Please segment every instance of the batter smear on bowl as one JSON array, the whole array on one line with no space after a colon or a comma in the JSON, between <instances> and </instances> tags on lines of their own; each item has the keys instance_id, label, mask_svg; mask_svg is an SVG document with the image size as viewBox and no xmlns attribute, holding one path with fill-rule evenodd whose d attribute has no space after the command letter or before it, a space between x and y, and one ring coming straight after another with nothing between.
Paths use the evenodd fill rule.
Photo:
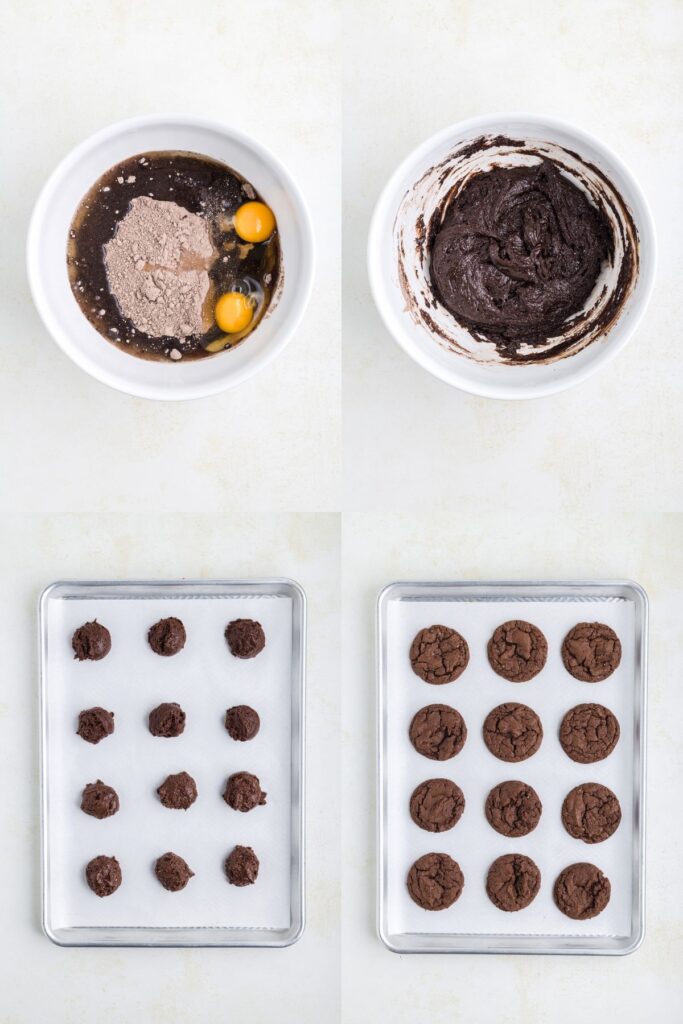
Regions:
<instances>
[{"instance_id":1,"label":"batter smear on bowl","mask_svg":"<svg viewBox=\"0 0 683 1024\"><path fill-rule=\"evenodd\" d=\"M437 212L432 226L431 281L437 298L459 322L483 340L493 342L501 354L513 358L522 344L538 345L561 333L584 307L596 285L604 261L613 254L612 230L605 214L589 202L587 195L548 161L544 160L533 166L495 168L474 174Z\"/></svg>"},{"instance_id":2,"label":"batter smear on bowl","mask_svg":"<svg viewBox=\"0 0 683 1024\"><path fill-rule=\"evenodd\" d=\"M67 265L72 291L86 317L102 336L133 355L175 362L207 356L238 344L252 332L268 309L280 281L281 256L275 216L250 183L226 165L200 155L180 152L152 152L128 158L105 173L82 200L71 224L67 248Z\"/></svg>"}]
</instances>

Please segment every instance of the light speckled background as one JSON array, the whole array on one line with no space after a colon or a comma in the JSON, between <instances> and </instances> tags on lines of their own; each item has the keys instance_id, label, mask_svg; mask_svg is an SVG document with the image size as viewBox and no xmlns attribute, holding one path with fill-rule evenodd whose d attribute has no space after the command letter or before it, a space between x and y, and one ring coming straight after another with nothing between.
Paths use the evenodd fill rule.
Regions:
<instances>
[{"instance_id":1,"label":"light speckled background","mask_svg":"<svg viewBox=\"0 0 683 1024\"><path fill-rule=\"evenodd\" d=\"M128 1022L321 1022L338 999L338 615L339 359L339 59L336 16L330 5L313 2L238 4L180 0L66 0L62 3L10 0L4 5L0 75L2 107L0 410L2 693L0 697L0 765L4 782L0 805L1 863L4 887L0 948L0 1021L4 1024ZM286 950L61 950L41 934L38 921L38 829L36 599L44 584L58 577L210 577L288 575L300 581L309 597L308 796L308 924L302 941ZM94 130L121 117L164 110L185 111L227 121L261 139L283 159L307 195L315 224L319 262L313 298L303 324L284 353L257 377L223 396L185 404L158 404L127 398L89 380L50 341L31 304L23 268L25 230L32 203L46 175L71 147Z\"/></svg>"},{"instance_id":2,"label":"light speckled background","mask_svg":"<svg viewBox=\"0 0 683 1024\"><path fill-rule=\"evenodd\" d=\"M672 783L682 779L678 727L683 709L680 684L682 575L681 401L680 256L681 218L674 186L680 175L681 84L676 61L681 49L681 5L673 2L384 2L350 4L344 80L344 370L345 514L343 526L345 683L344 688L343 965L345 1021L445 1022L546 1024L552 1022L674 1020L681 993L681 815L671 805ZM374 599L380 587L393 579L485 578L490 577L633 577L646 587L651 600L647 933L643 947L628 959L398 956L382 949L374 933L374 801L368 793L374 774ZM389 338L374 310L365 275L365 236L372 207L389 173L410 150L432 132L468 116L505 109L549 113L598 134L629 163L651 200L658 231L660 267L652 304L637 336L612 366L575 391L530 403L497 403L460 394L421 371Z\"/></svg>"}]
</instances>

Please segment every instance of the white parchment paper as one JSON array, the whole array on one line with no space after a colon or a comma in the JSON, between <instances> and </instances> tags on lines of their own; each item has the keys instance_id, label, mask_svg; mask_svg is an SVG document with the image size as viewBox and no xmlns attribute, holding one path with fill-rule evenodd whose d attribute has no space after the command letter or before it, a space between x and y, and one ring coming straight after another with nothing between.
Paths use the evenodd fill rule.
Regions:
<instances>
[{"instance_id":1,"label":"white parchment paper","mask_svg":"<svg viewBox=\"0 0 683 1024\"><path fill-rule=\"evenodd\" d=\"M390 600L387 605L386 722L387 831L383 852L387 881L387 925L389 933L626 936L631 932L632 901L634 694L634 605L627 600L575 601L466 601ZM544 670L528 683L511 683L495 674L489 665L485 647L496 626L510 619L524 619L537 625L547 637L549 654ZM563 667L560 651L562 640L571 627L581 621L602 621L614 628L622 642L622 659L619 668L604 682L592 684L575 680ZM602 703L616 713L621 729L620 741L609 757L593 765L579 765L565 755L557 735L563 714L578 703ZM563 799L574 786L587 781L602 783L614 791L620 801L623 819L617 832L603 843L588 845L567 835L560 819ZM490 709L503 702L519 702L531 706L541 717L545 737L538 753L525 761L511 765L494 757L483 742L482 725ZM417 630L438 622L458 630L468 640L471 661L462 676L451 684L429 685L413 673L407 653ZM555 878L565 866L582 860L594 863L605 872L612 885L611 902L600 916L584 922L570 920L556 908L552 895ZM411 900L406 889L407 870L418 857L431 851L449 853L460 865L466 879L461 897L452 907L440 912L424 911ZM421 707L431 703L447 703L462 713L469 731L461 753L446 762L433 761L415 752L407 734L412 717ZM490 828L483 810L489 789L508 778L530 783L540 796L544 810L536 830L522 838L505 838ZM530 856L541 870L542 886L531 906L514 914L500 911L489 900L484 887L489 866L499 855L518 852ZM452 830L436 835L415 826L409 814L409 798L419 782L436 777L450 778L462 788L467 803L462 818Z\"/></svg>"},{"instance_id":2,"label":"white parchment paper","mask_svg":"<svg viewBox=\"0 0 683 1024\"><path fill-rule=\"evenodd\" d=\"M55 928L87 926L288 928L290 919L292 845L291 841L290 780L292 717L292 599L279 596L207 598L50 600L47 607L48 659L45 674L48 801L46 831L51 922ZM256 618L265 627L266 647L255 659L241 660L230 655L223 633L227 622L238 617ZM75 628L95 617L112 631L112 652L100 662L75 662L70 641ZM268 803L244 814L230 809L221 796L228 775L242 769L258 775ZM84 877L85 864L97 854L115 855L122 866L123 883L114 895L100 899L89 890ZM187 644L181 653L168 659L154 654L147 642L147 630L158 618L177 615L187 628ZM115 787L120 799L120 812L102 822L80 811L82 787L98 778ZM188 811L166 809L155 794L166 775L188 770L198 785L198 798ZM236 844L253 847L261 863L256 884L242 888L228 884L223 869L224 858ZM152 872L156 858L168 850L183 856L195 874L184 890L173 894L162 887ZM147 724L149 711L163 701L177 701L187 713L185 732L178 738L152 737ZM79 710L98 705L115 712L115 732L95 746L76 735ZM260 714L260 731L252 741L241 743L232 740L223 726L226 708L244 702Z\"/></svg>"}]
</instances>

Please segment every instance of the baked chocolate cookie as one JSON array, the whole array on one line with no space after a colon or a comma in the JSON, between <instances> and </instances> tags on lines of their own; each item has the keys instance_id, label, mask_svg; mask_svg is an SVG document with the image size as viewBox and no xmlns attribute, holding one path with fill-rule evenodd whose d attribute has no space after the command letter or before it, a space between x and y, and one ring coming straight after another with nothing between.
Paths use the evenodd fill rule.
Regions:
<instances>
[{"instance_id":1,"label":"baked chocolate cookie","mask_svg":"<svg viewBox=\"0 0 683 1024\"><path fill-rule=\"evenodd\" d=\"M567 712L562 721L559 734L560 742L566 754L574 761L584 764L594 763L607 757L617 744L620 734L620 728L616 716L607 708L602 705L590 703L578 705Z\"/></svg>"},{"instance_id":2,"label":"baked chocolate cookie","mask_svg":"<svg viewBox=\"0 0 683 1024\"><path fill-rule=\"evenodd\" d=\"M462 790L451 780L443 778L426 780L416 787L410 799L410 814L415 824L429 832L443 832L455 827L465 809L465 800Z\"/></svg>"},{"instance_id":3,"label":"baked chocolate cookie","mask_svg":"<svg viewBox=\"0 0 683 1024\"><path fill-rule=\"evenodd\" d=\"M541 800L534 788L523 782L515 780L507 780L492 788L487 797L485 804L485 815L492 828L503 836L516 838L527 835L535 829L540 819L542 808Z\"/></svg>"},{"instance_id":4,"label":"baked chocolate cookie","mask_svg":"<svg viewBox=\"0 0 683 1024\"><path fill-rule=\"evenodd\" d=\"M172 892L180 891L185 888L190 878L195 875L183 858L172 852L168 852L156 859L154 870L156 877L164 888Z\"/></svg>"},{"instance_id":5,"label":"baked chocolate cookie","mask_svg":"<svg viewBox=\"0 0 683 1024\"><path fill-rule=\"evenodd\" d=\"M460 897L464 884L464 877L459 865L448 854L432 852L424 855L414 862L409 871L407 879L408 893L417 905L428 911L438 911L448 908Z\"/></svg>"},{"instance_id":6,"label":"baked chocolate cookie","mask_svg":"<svg viewBox=\"0 0 683 1024\"><path fill-rule=\"evenodd\" d=\"M547 658L547 641L542 632L534 625L522 620L510 620L497 627L488 643L487 652L490 665L497 674L512 682L522 682L529 681L543 669Z\"/></svg>"},{"instance_id":7,"label":"baked chocolate cookie","mask_svg":"<svg viewBox=\"0 0 683 1024\"><path fill-rule=\"evenodd\" d=\"M409 655L413 670L421 679L431 684L444 684L456 680L466 668L469 660L469 649L466 640L456 631L443 625L433 625L418 632L411 645Z\"/></svg>"},{"instance_id":8,"label":"baked chocolate cookie","mask_svg":"<svg viewBox=\"0 0 683 1024\"><path fill-rule=\"evenodd\" d=\"M79 713L77 733L84 740L95 745L114 732L114 713L97 706L83 710Z\"/></svg>"},{"instance_id":9,"label":"baked chocolate cookie","mask_svg":"<svg viewBox=\"0 0 683 1024\"><path fill-rule=\"evenodd\" d=\"M248 705L238 705L227 710L225 717L225 727L232 739L241 742L253 739L260 730L260 719L258 713Z\"/></svg>"},{"instance_id":10,"label":"baked chocolate cookie","mask_svg":"<svg viewBox=\"0 0 683 1024\"><path fill-rule=\"evenodd\" d=\"M621 810L619 802L614 793L604 785L589 782L580 784L570 791L563 802L562 811L562 821L566 830L572 837L590 844L599 843L609 838L617 829L621 820Z\"/></svg>"},{"instance_id":11,"label":"baked chocolate cookie","mask_svg":"<svg viewBox=\"0 0 683 1024\"><path fill-rule=\"evenodd\" d=\"M568 672L577 679L589 682L599 682L609 677L620 664L622 651L620 641L616 633L607 625L595 622L577 624L566 636L562 645L562 660Z\"/></svg>"},{"instance_id":12,"label":"baked chocolate cookie","mask_svg":"<svg viewBox=\"0 0 683 1024\"><path fill-rule=\"evenodd\" d=\"M184 648L186 641L186 630L181 620L175 617L169 617L160 620L151 627L148 632L148 642L153 651L159 655L166 657L174 656Z\"/></svg>"},{"instance_id":13,"label":"baked chocolate cookie","mask_svg":"<svg viewBox=\"0 0 683 1024\"><path fill-rule=\"evenodd\" d=\"M180 809L187 810L195 801L198 795L195 781L186 771L169 775L157 789L157 793L162 804L169 809Z\"/></svg>"},{"instance_id":14,"label":"baked chocolate cookie","mask_svg":"<svg viewBox=\"0 0 683 1024\"><path fill-rule=\"evenodd\" d=\"M89 660L97 661L103 659L109 652L111 648L111 634L107 628L95 619L91 622L86 622L75 631L72 637L72 647L75 659L80 661Z\"/></svg>"},{"instance_id":15,"label":"baked chocolate cookie","mask_svg":"<svg viewBox=\"0 0 683 1024\"><path fill-rule=\"evenodd\" d=\"M120 805L118 796L115 790L98 779L97 781L86 785L82 793L81 810L85 813L99 819L104 819L117 813Z\"/></svg>"},{"instance_id":16,"label":"baked chocolate cookie","mask_svg":"<svg viewBox=\"0 0 683 1024\"><path fill-rule=\"evenodd\" d=\"M487 877L486 890L491 902L502 911L513 912L526 908L533 900L539 891L541 880L540 870L532 859L520 854L509 854L498 857L490 866Z\"/></svg>"},{"instance_id":17,"label":"baked chocolate cookie","mask_svg":"<svg viewBox=\"0 0 683 1024\"><path fill-rule=\"evenodd\" d=\"M255 657L264 649L266 641L264 631L260 623L251 619L235 619L228 624L225 631L225 637L232 655L241 659L250 659Z\"/></svg>"},{"instance_id":18,"label":"baked chocolate cookie","mask_svg":"<svg viewBox=\"0 0 683 1024\"><path fill-rule=\"evenodd\" d=\"M467 737L467 730L464 720L458 711L447 705L441 704L430 704L419 710L412 719L409 730L410 740L417 752L430 759L441 761L447 760L458 754L464 745Z\"/></svg>"},{"instance_id":19,"label":"baked chocolate cookie","mask_svg":"<svg viewBox=\"0 0 683 1024\"><path fill-rule=\"evenodd\" d=\"M528 706L517 703L505 703L493 708L485 720L483 728L484 740L491 754L504 761L514 763L530 758L540 747L543 737L543 729L538 715Z\"/></svg>"},{"instance_id":20,"label":"baked chocolate cookie","mask_svg":"<svg viewBox=\"0 0 683 1024\"><path fill-rule=\"evenodd\" d=\"M156 707L149 713L148 722L149 731L154 737L175 738L184 732L186 720L186 714L179 704L174 702L164 702Z\"/></svg>"},{"instance_id":21,"label":"baked chocolate cookie","mask_svg":"<svg viewBox=\"0 0 683 1024\"><path fill-rule=\"evenodd\" d=\"M586 920L597 916L603 911L609 902L611 894L610 880L593 864L583 862L570 865L561 872L554 885L554 899L559 910L567 916L575 920Z\"/></svg>"},{"instance_id":22,"label":"baked chocolate cookie","mask_svg":"<svg viewBox=\"0 0 683 1024\"><path fill-rule=\"evenodd\" d=\"M233 774L228 778L223 795L223 799L232 809L243 812L247 812L258 806L265 805L267 794L261 789L258 777L248 772L239 772Z\"/></svg>"},{"instance_id":23,"label":"baked chocolate cookie","mask_svg":"<svg viewBox=\"0 0 683 1024\"><path fill-rule=\"evenodd\" d=\"M105 897L114 893L122 883L122 874L120 865L116 858L102 855L93 858L86 866L85 871L86 881L90 889L99 897Z\"/></svg>"},{"instance_id":24,"label":"baked chocolate cookie","mask_svg":"<svg viewBox=\"0 0 683 1024\"><path fill-rule=\"evenodd\" d=\"M241 887L252 884L257 880L260 865L258 858L251 847L236 845L225 861L224 868L228 880L231 884Z\"/></svg>"}]
</instances>

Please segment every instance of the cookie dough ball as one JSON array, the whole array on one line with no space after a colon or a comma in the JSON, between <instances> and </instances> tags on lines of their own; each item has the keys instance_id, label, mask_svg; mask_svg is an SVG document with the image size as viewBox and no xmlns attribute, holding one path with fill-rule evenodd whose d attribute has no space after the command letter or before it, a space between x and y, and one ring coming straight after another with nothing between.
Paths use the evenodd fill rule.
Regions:
<instances>
[{"instance_id":1,"label":"cookie dough ball","mask_svg":"<svg viewBox=\"0 0 683 1024\"><path fill-rule=\"evenodd\" d=\"M264 648L266 643L264 631L260 623L251 619L238 619L230 622L226 627L225 634L229 649L234 656L241 659L248 659L256 657Z\"/></svg>"},{"instance_id":2,"label":"cookie dough ball","mask_svg":"<svg viewBox=\"0 0 683 1024\"><path fill-rule=\"evenodd\" d=\"M175 617L169 617L160 620L151 627L148 632L148 642L153 651L159 655L166 657L174 656L184 648L186 641L186 633L185 628L181 620Z\"/></svg>"},{"instance_id":3,"label":"cookie dough ball","mask_svg":"<svg viewBox=\"0 0 683 1024\"><path fill-rule=\"evenodd\" d=\"M86 785L82 793L81 810L85 813L98 819L102 819L115 815L119 809L119 799L115 790L98 779L97 781Z\"/></svg>"},{"instance_id":4,"label":"cookie dough ball","mask_svg":"<svg viewBox=\"0 0 683 1024\"><path fill-rule=\"evenodd\" d=\"M252 848L238 845L232 851L225 860L224 868L229 883L241 887L253 884L257 880L259 869L259 861Z\"/></svg>"},{"instance_id":5,"label":"cookie dough ball","mask_svg":"<svg viewBox=\"0 0 683 1024\"><path fill-rule=\"evenodd\" d=\"M545 636L536 626L521 620L513 620L504 623L497 628L489 641L487 651L490 665L497 674L512 682L525 682L530 680L543 669L547 658L547 642Z\"/></svg>"},{"instance_id":6,"label":"cookie dough ball","mask_svg":"<svg viewBox=\"0 0 683 1024\"><path fill-rule=\"evenodd\" d=\"M411 645L409 655L413 670L421 679L431 684L445 684L456 680L466 668L469 660L469 649L466 640L456 631L443 625L433 625L418 632Z\"/></svg>"},{"instance_id":7,"label":"cookie dough ball","mask_svg":"<svg viewBox=\"0 0 683 1024\"><path fill-rule=\"evenodd\" d=\"M190 878L195 875L183 858L172 852L167 852L156 860L154 871L157 878L163 887L169 891L176 892L185 888Z\"/></svg>"},{"instance_id":8,"label":"cookie dough ball","mask_svg":"<svg viewBox=\"0 0 683 1024\"><path fill-rule=\"evenodd\" d=\"M609 677L619 665L621 660L621 643L615 632L607 625L600 623L580 623L571 630L564 639L562 647L562 660L568 672L577 679L589 682L599 682Z\"/></svg>"},{"instance_id":9,"label":"cookie dough ball","mask_svg":"<svg viewBox=\"0 0 683 1024\"><path fill-rule=\"evenodd\" d=\"M538 715L526 705L515 703L504 703L491 710L484 723L483 734L485 742L490 752L499 759L512 763L519 762L532 756L540 747L543 737L543 729Z\"/></svg>"},{"instance_id":10,"label":"cookie dough ball","mask_svg":"<svg viewBox=\"0 0 683 1024\"><path fill-rule=\"evenodd\" d=\"M450 779L438 778L428 780L422 783L414 790L410 800L410 812L412 820L421 828L427 831L437 833L449 830L457 824L465 808L465 800L462 790Z\"/></svg>"},{"instance_id":11,"label":"cookie dough ball","mask_svg":"<svg viewBox=\"0 0 683 1024\"><path fill-rule=\"evenodd\" d=\"M608 905L611 894L611 885L609 880L598 867L589 863L575 863L564 869L555 881L554 892L555 903L562 913L575 920L586 920L598 916Z\"/></svg>"},{"instance_id":12,"label":"cookie dough ball","mask_svg":"<svg viewBox=\"0 0 683 1024\"><path fill-rule=\"evenodd\" d=\"M416 751L426 757L440 761L448 760L458 754L464 745L467 737L467 730L464 720L458 711L444 704L430 704L418 711L413 718L409 730L409 737Z\"/></svg>"},{"instance_id":13,"label":"cookie dough ball","mask_svg":"<svg viewBox=\"0 0 683 1024\"><path fill-rule=\"evenodd\" d=\"M109 652L111 648L111 636L109 630L95 620L79 627L72 636L72 645L75 659L80 661L89 660L97 661L103 659Z\"/></svg>"},{"instance_id":14,"label":"cookie dough ball","mask_svg":"<svg viewBox=\"0 0 683 1024\"><path fill-rule=\"evenodd\" d=\"M79 712L77 734L88 743L96 744L114 732L114 713L97 706Z\"/></svg>"},{"instance_id":15,"label":"cookie dough ball","mask_svg":"<svg viewBox=\"0 0 683 1024\"><path fill-rule=\"evenodd\" d=\"M171 702L160 704L150 712L148 721L150 733L155 736L169 738L177 737L183 733L185 727L186 717L185 713L179 704Z\"/></svg>"},{"instance_id":16,"label":"cookie dough ball","mask_svg":"<svg viewBox=\"0 0 683 1024\"><path fill-rule=\"evenodd\" d=\"M241 742L253 739L260 730L260 719L258 713L252 708L246 705L239 705L226 710L225 727L232 739Z\"/></svg>"},{"instance_id":17,"label":"cookie dough ball","mask_svg":"<svg viewBox=\"0 0 683 1024\"><path fill-rule=\"evenodd\" d=\"M598 704L581 704L568 711L562 721L559 734L560 742L566 754L574 761L584 764L595 763L609 756L619 740L620 728L616 716L607 708Z\"/></svg>"},{"instance_id":18,"label":"cookie dough ball","mask_svg":"<svg viewBox=\"0 0 683 1024\"><path fill-rule=\"evenodd\" d=\"M175 774L170 774L157 789L157 793L162 804L167 808L187 810L197 799L197 789L195 781L186 771Z\"/></svg>"},{"instance_id":19,"label":"cookie dough ball","mask_svg":"<svg viewBox=\"0 0 683 1024\"><path fill-rule=\"evenodd\" d=\"M590 844L602 842L610 837L617 829L621 820L621 810L619 802L614 793L604 785L589 782L578 785L565 798L562 808L562 821L566 830L572 837Z\"/></svg>"},{"instance_id":20,"label":"cookie dough ball","mask_svg":"<svg viewBox=\"0 0 683 1024\"><path fill-rule=\"evenodd\" d=\"M506 912L515 912L528 907L539 891L541 880L540 870L531 858L518 854L509 854L497 858L490 866L487 877L486 890L491 902L499 909Z\"/></svg>"},{"instance_id":21,"label":"cookie dough ball","mask_svg":"<svg viewBox=\"0 0 683 1024\"><path fill-rule=\"evenodd\" d=\"M223 795L225 802L233 809L243 812L247 812L258 806L265 804L267 794L261 790L259 778L247 772L239 772L233 774L228 778Z\"/></svg>"},{"instance_id":22,"label":"cookie dough ball","mask_svg":"<svg viewBox=\"0 0 683 1024\"><path fill-rule=\"evenodd\" d=\"M85 875L88 886L97 897L104 897L112 894L120 887L122 880L121 866L115 857L101 855L92 859L86 866Z\"/></svg>"},{"instance_id":23,"label":"cookie dough ball","mask_svg":"<svg viewBox=\"0 0 683 1024\"><path fill-rule=\"evenodd\" d=\"M459 864L446 854L433 852L424 855L414 862L408 874L407 885L409 894L416 904L425 910L436 911L447 909L460 897L464 884L464 877Z\"/></svg>"},{"instance_id":24,"label":"cookie dough ball","mask_svg":"<svg viewBox=\"0 0 683 1024\"><path fill-rule=\"evenodd\" d=\"M504 836L517 838L528 834L536 828L542 812L542 805L538 794L529 784L516 780L508 780L492 788L487 797L485 805L485 814L489 823L495 831Z\"/></svg>"}]
</instances>

